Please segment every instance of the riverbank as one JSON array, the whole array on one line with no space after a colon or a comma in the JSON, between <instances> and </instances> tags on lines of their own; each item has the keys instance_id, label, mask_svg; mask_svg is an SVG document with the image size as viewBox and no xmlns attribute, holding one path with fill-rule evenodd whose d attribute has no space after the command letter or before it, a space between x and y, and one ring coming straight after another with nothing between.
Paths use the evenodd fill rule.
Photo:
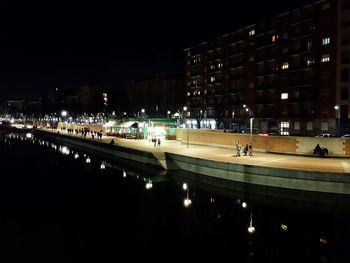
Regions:
<instances>
[{"instance_id":1,"label":"riverbank","mask_svg":"<svg viewBox=\"0 0 350 263\"><path fill-rule=\"evenodd\" d=\"M350 194L350 164L348 159L340 158L322 158L295 156L290 156L257 152L252 157L248 156L237 157L233 156L234 149L200 145L190 145L187 149L187 145L176 141L163 141L160 147L156 148L151 143L146 140L136 140L118 139L114 138L116 145L109 145L111 138L106 137L100 140L83 138L79 135L69 135L50 131L36 130L37 135L47 137L58 141L62 143L68 143L94 151L98 151L107 155L125 159L134 163L140 163L157 167L166 170L182 170L213 177L250 184L298 190L344 194Z\"/></svg>"}]
</instances>

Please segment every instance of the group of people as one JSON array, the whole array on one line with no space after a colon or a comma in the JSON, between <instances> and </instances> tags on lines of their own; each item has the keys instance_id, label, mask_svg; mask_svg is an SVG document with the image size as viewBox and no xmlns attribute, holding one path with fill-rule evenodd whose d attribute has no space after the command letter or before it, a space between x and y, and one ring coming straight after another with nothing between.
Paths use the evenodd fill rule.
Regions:
<instances>
[{"instance_id":1,"label":"group of people","mask_svg":"<svg viewBox=\"0 0 350 263\"><path fill-rule=\"evenodd\" d=\"M244 157L245 156L250 155L248 156L253 156L252 143L251 141L248 145L247 143L243 149L242 146L239 141L236 144L236 156L240 157L242 152L243 152Z\"/></svg>"},{"instance_id":2,"label":"group of people","mask_svg":"<svg viewBox=\"0 0 350 263\"><path fill-rule=\"evenodd\" d=\"M161 143L161 139L158 137L159 138L154 137L153 136L151 140L154 144L154 147L160 147Z\"/></svg>"}]
</instances>

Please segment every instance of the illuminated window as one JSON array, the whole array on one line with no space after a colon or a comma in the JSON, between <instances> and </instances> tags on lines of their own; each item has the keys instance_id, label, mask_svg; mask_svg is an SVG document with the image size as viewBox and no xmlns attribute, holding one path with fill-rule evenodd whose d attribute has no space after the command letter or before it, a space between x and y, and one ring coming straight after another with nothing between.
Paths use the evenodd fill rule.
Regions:
<instances>
[{"instance_id":1,"label":"illuminated window","mask_svg":"<svg viewBox=\"0 0 350 263\"><path fill-rule=\"evenodd\" d=\"M273 42L277 41L278 37L278 35L272 35L272 42Z\"/></svg>"},{"instance_id":2,"label":"illuminated window","mask_svg":"<svg viewBox=\"0 0 350 263\"><path fill-rule=\"evenodd\" d=\"M289 122L281 122L280 130L280 134L283 135L289 135Z\"/></svg>"},{"instance_id":3,"label":"illuminated window","mask_svg":"<svg viewBox=\"0 0 350 263\"><path fill-rule=\"evenodd\" d=\"M281 68L284 69L288 69L289 67L289 66L288 62L285 62L283 63Z\"/></svg>"},{"instance_id":4,"label":"illuminated window","mask_svg":"<svg viewBox=\"0 0 350 263\"><path fill-rule=\"evenodd\" d=\"M281 93L281 99L284 100L288 99L288 93Z\"/></svg>"},{"instance_id":5,"label":"illuminated window","mask_svg":"<svg viewBox=\"0 0 350 263\"><path fill-rule=\"evenodd\" d=\"M219 69L223 67L223 63L218 63L217 67L219 68Z\"/></svg>"},{"instance_id":6,"label":"illuminated window","mask_svg":"<svg viewBox=\"0 0 350 263\"><path fill-rule=\"evenodd\" d=\"M215 65L211 65L210 68L211 70L215 69Z\"/></svg>"},{"instance_id":7,"label":"illuminated window","mask_svg":"<svg viewBox=\"0 0 350 263\"><path fill-rule=\"evenodd\" d=\"M321 61L322 63L327 62L331 61L330 60L330 55L328 54L324 55L322 55Z\"/></svg>"},{"instance_id":8,"label":"illuminated window","mask_svg":"<svg viewBox=\"0 0 350 263\"><path fill-rule=\"evenodd\" d=\"M190 96L190 92L187 92L187 96Z\"/></svg>"},{"instance_id":9,"label":"illuminated window","mask_svg":"<svg viewBox=\"0 0 350 263\"><path fill-rule=\"evenodd\" d=\"M289 37L288 33L283 33L282 37L283 39L287 39Z\"/></svg>"},{"instance_id":10,"label":"illuminated window","mask_svg":"<svg viewBox=\"0 0 350 263\"><path fill-rule=\"evenodd\" d=\"M210 80L212 83L215 82L215 77L210 77Z\"/></svg>"},{"instance_id":11,"label":"illuminated window","mask_svg":"<svg viewBox=\"0 0 350 263\"><path fill-rule=\"evenodd\" d=\"M312 48L312 41L307 41L307 49L309 52Z\"/></svg>"},{"instance_id":12,"label":"illuminated window","mask_svg":"<svg viewBox=\"0 0 350 263\"><path fill-rule=\"evenodd\" d=\"M330 38L328 37L326 37L322 39L322 45L326 45L330 44Z\"/></svg>"},{"instance_id":13,"label":"illuminated window","mask_svg":"<svg viewBox=\"0 0 350 263\"><path fill-rule=\"evenodd\" d=\"M249 36L251 36L255 35L255 30L254 29L250 29L249 32Z\"/></svg>"},{"instance_id":14,"label":"illuminated window","mask_svg":"<svg viewBox=\"0 0 350 263\"><path fill-rule=\"evenodd\" d=\"M315 62L311 59L309 57L306 61L306 63L308 67L310 66Z\"/></svg>"}]
</instances>

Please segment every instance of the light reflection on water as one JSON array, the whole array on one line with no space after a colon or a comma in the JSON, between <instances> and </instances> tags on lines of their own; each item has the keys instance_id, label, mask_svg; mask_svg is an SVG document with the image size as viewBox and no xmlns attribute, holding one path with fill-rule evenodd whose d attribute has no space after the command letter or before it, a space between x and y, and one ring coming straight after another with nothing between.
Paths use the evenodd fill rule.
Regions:
<instances>
[{"instance_id":1,"label":"light reflection on water","mask_svg":"<svg viewBox=\"0 0 350 263\"><path fill-rule=\"evenodd\" d=\"M171 255L176 251L176 255L187 254L219 259L234 258L243 262L307 262L336 262L348 255L349 207L346 203L318 203L303 197L300 192L288 193L301 197L290 201L286 192L279 193L272 197L268 197L264 194L272 189L258 189L255 193L243 185L210 180L193 174L175 173L165 175L154 169L137 169L66 145L62 145L42 139L11 135L1 146L1 156L7 165L14 167L10 173L3 174L0 182L1 198L0 230L8 233L1 237L10 250L17 247L8 240L27 245L19 246L19 252L25 251L27 246L33 248L40 246L50 250L54 250L65 260L76 250L89 255L92 250L115 256L115 250L123 254L126 248L136 248L141 251L157 248L156 258L162 254ZM319 200L321 196L317 195L313 199Z\"/></svg>"}]
</instances>

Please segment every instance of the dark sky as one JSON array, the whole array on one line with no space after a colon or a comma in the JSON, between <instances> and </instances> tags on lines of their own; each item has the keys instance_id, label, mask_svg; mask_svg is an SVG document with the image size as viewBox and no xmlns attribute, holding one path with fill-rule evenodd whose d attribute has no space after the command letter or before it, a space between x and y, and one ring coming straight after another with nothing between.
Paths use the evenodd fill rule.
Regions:
<instances>
[{"instance_id":1,"label":"dark sky","mask_svg":"<svg viewBox=\"0 0 350 263\"><path fill-rule=\"evenodd\" d=\"M38 0L8 1L0 0L0 100L9 99L35 97L44 89L58 87L74 88L79 86L85 79L99 79L105 87L114 89L123 88L132 79L147 76L155 73L181 71L183 62L182 49L233 31L238 28L310 2L310 0L295 0L291 1L281 0L259 1L228 1L218 0L205 2L201 0L153 1L136 1L128 0L124 1L98 0L94 1Z\"/></svg>"}]
</instances>

